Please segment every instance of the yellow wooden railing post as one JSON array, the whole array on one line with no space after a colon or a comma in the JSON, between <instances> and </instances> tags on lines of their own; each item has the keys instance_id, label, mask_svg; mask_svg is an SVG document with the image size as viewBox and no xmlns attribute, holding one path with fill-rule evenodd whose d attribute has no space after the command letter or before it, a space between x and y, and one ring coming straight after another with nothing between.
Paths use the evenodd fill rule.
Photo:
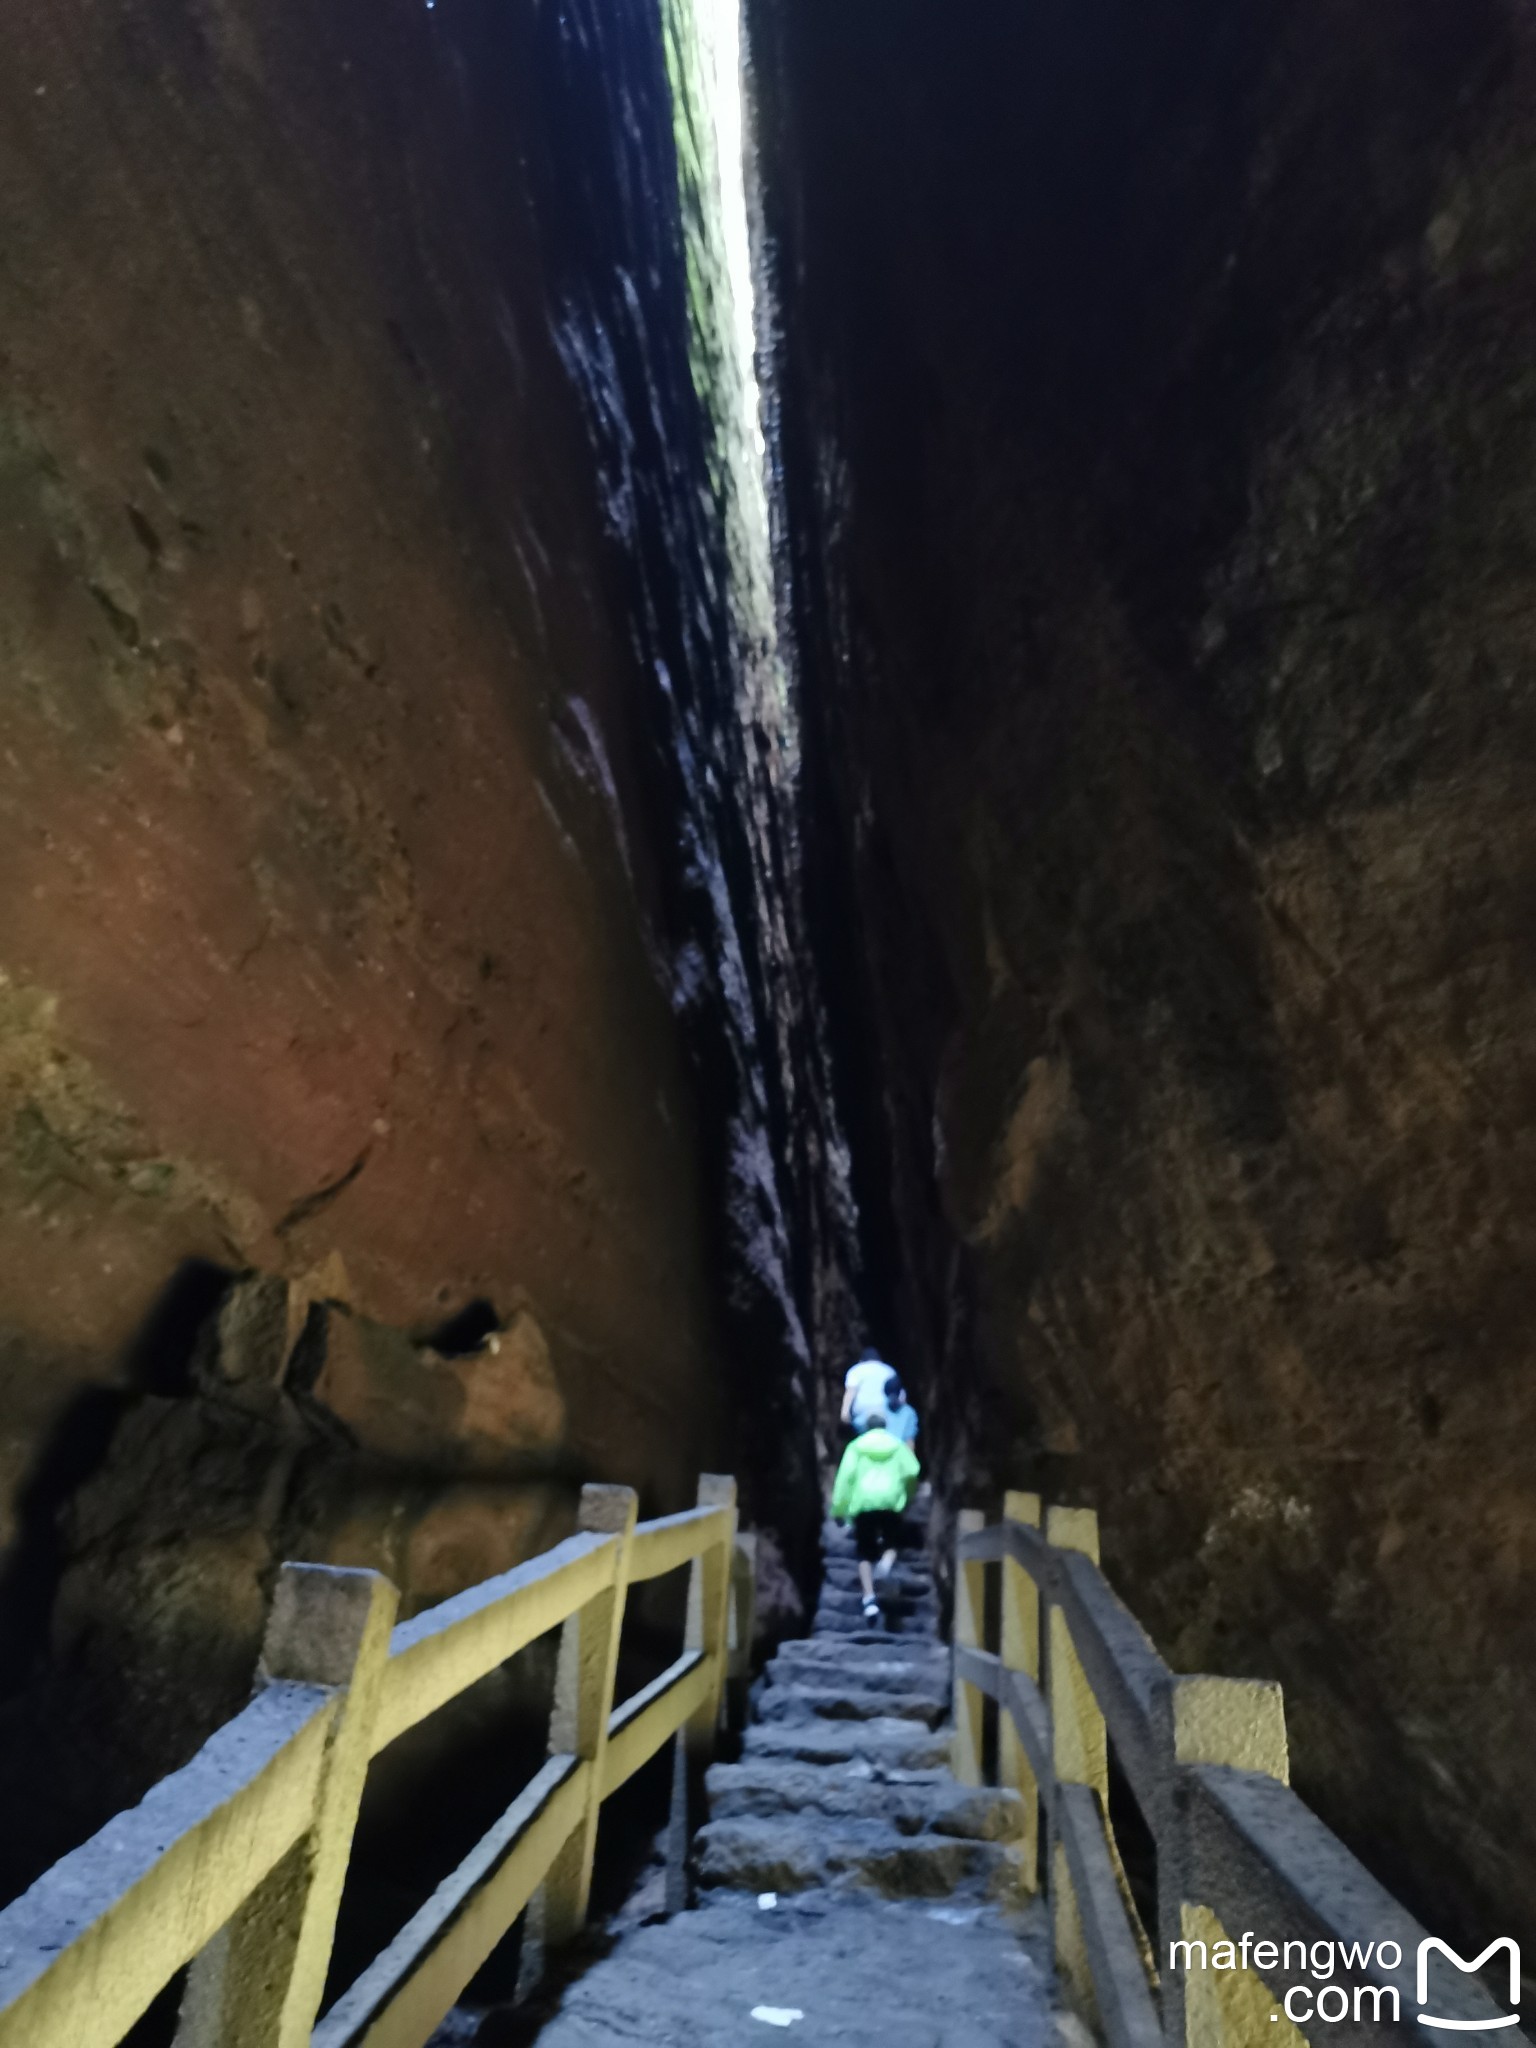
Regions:
<instances>
[{"instance_id":1,"label":"yellow wooden railing post","mask_svg":"<svg viewBox=\"0 0 1536 2048\"><path fill-rule=\"evenodd\" d=\"M964 1560L959 1551L964 1539L985 1527L986 1517L982 1510L968 1509L957 1513L953 1640L956 1650L984 1648L985 1594L985 1565ZM976 1687L960 1677L957 1670L954 1686L953 1774L961 1784L980 1785L983 1772L984 1697Z\"/></svg>"},{"instance_id":2,"label":"yellow wooden railing post","mask_svg":"<svg viewBox=\"0 0 1536 2048\"><path fill-rule=\"evenodd\" d=\"M1278 1684L1206 1676L1175 1677L1170 1688L1174 1765L1218 1765L1259 1773L1289 1784L1289 1766L1282 1691ZM1164 1985L1165 2033L1171 2048L1303 2048L1303 2038L1254 1971L1240 1967L1232 1970L1168 1970ZM1203 1942L1208 1957L1217 1943L1230 1939L1226 1929L1209 1908L1190 1896L1183 1849L1175 1851L1173 1872L1166 1872L1159 1858L1159 1892L1169 1895L1162 1933L1168 1961L1172 1960L1171 1940Z\"/></svg>"},{"instance_id":3,"label":"yellow wooden railing post","mask_svg":"<svg viewBox=\"0 0 1536 2048\"><path fill-rule=\"evenodd\" d=\"M1048 1609L1046 1660L1054 1777L1058 1783L1087 1785L1095 1792L1108 1829L1108 1781L1107 1736L1104 1718L1077 1654L1064 1613L1053 1602ZM1065 1847L1053 1827L1049 1847L1049 1875L1056 1970L1083 2018L1094 2021L1096 2003L1080 1908L1072 1884ZM1050 1506L1046 1512L1046 1541L1055 1548L1080 1552L1097 1564L1099 1556L1098 1520L1094 1510Z\"/></svg>"},{"instance_id":4,"label":"yellow wooden railing post","mask_svg":"<svg viewBox=\"0 0 1536 2048\"><path fill-rule=\"evenodd\" d=\"M191 1965L176 2037L176 2048L307 2048L322 1999L382 1686L399 1594L389 1581L374 1572L288 1564L280 1575L263 1645L257 1686L289 1682L338 1688L343 1695L329 1736L312 1826Z\"/></svg>"},{"instance_id":5,"label":"yellow wooden railing post","mask_svg":"<svg viewBox=\"0 0 1536 2048\"><path fill-rule=\"evenodd\" d=\"M638 1501L635 1491L626 1486L589 1484L583 1488L577 1524L578 1533L611 1534L620 1540L620 1552L613 1585L597 1595L563 1624L549 1739L550 1755L573 1754L587 1770L582 1819L551 1867L542 1890L541 1934L544 1941L554 1947L572 1938L586 1921L602 1792L602 1775L627 1589L627 1550L636 1524Z\"/></svg>"},{"instance_id":6,"label":"yellow wooden railing post","mask_svg":"<svg viewBox=\"0 0 1536 2048\"><path fill-rule=\"evenodd\" d=\"M1016 1559L1005 1554L1002 1565L1000 1658L1005 1668L1024 1673L1037 1687L1040 1680L1039 1594L1031 1576ZM1023 1830L1020 1840L1021 1868L1026 1889L1034 1891L1038 1884L1039 1787L1010 1713L999 1714L999 1783L1018 1790L1023 1800ZM1004 1520L1037 1531L1041 1523L1041 1500L1037 1494L1010 1490L1005 1497Z\"/></svg>"},{"instance_id":7,"label":"yellow wooden railing post","mask_svg":"<svg viewBox=\"0 0 1536 2048\"><path fill-rule=\"evenodd\" d=\"M699 1651L714 1664L714 1677L706 1697L676 1735L667 1858L666 1905L670 1914L687 1907L687 1860L704 1768L712 1753L719 1724L728 1653L732 1562L735 1548L736 1518L733 1512L724 1538L695 1558L690 1570L684 1649ZM698 1482L698 1507L736 1508L737 1486L731 1475L703 1474Z\"/></svg>"},{"instance_id":8,"label":"yellow wooden railing post","mask_svg":"<svg viewBox=\"0 0 1536 2048\"><path fill-rule=\"evenodd\" d=\"M690 1575L685 1648L700 1650L713 1664L715 1677L708 1696L681 1731L693 1757L707 1760L713 1749L719 1724L728 1657L731 1574L737 1522L733 1511L725 1536L694 1560ZM698 1506L736 1509L737 1487L734 1476L705 1474L699 1480Z\"/></svg>"}]
</instances>

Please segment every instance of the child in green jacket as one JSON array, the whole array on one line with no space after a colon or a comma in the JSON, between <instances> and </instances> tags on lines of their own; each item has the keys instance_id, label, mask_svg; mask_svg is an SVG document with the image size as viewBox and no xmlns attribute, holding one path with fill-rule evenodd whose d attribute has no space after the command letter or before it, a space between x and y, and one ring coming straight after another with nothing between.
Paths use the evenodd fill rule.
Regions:
<instances>
[{"instance_id":1,"label":"child in green jacket","mask_svg":"<svg viewBox=\"0 0 1536 2048\"><path fill-rule=\"evenodd\" d=\"M878 1623L881 1611L874 1595L874 1576L887 1577L894 1566L902 1518L920 1472L919 1462L911 1447L889 1432L883 1411L869 1416L862 1431L845 1449L835 1481L831 1510L834 1520L851 1520L854 1532L865 1620Z\"/></svg>"}]
</instances>

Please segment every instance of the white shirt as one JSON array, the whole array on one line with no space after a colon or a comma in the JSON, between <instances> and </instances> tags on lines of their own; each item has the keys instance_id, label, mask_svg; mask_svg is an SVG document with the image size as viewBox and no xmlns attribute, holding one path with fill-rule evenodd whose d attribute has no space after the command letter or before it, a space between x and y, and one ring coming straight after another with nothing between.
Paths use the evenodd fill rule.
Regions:
<instances>
[{"instance_id":1,"label":"white shirt","mask_svg":"<svg viewBox=\"0 0 1536 2048\"><path fill-rule=\"evenodd\" d=\"M885 1411L885 1384L893 1376L893 1368L881 1359L865 1359L851 1367L845 1377L845 1390L852 1390L853 1398L850 1414L853 1421L860 1421L872 1413Z\"/></svg>"}]
</instances>

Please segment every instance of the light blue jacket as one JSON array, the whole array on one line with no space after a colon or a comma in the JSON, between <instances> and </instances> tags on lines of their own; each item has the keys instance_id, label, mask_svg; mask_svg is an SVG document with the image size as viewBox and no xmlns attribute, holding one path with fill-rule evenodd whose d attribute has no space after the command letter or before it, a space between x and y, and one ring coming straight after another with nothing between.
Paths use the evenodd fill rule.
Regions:
<instances>
[{"instance_id":1,"label":"light blue jacket","mask_svg":"<svg viewBox=\"0 0 1536 2048\"><path fill-rule=\"evenodd\" d=\"M890 1434L909 1445L914 1444L918 1433L919 1423L917 1413L908 1401L888 1411L886 1426Z\"/></svg>"}]
</instances>

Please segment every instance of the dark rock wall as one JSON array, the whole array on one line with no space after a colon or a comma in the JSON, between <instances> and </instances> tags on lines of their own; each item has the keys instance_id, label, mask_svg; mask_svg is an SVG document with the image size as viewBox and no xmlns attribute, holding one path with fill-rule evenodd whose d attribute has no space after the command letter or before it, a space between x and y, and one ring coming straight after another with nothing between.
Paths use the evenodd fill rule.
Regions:
<instances>
[{"instance_id":1,"label":"dark rock wall","mask_svg":"<svg viewBox=\"0 0 1536 2048\"><path fill-rule=\"evenodd\" d=\"M781 1188L769 1114L779 1047L731 766L748 743L707 412L691 374L683 218L659 9L654 0L293 4L64 0L14 23L0 86L0 1576L6 1883L18 1881L185 1751L244 1694L271 1575L285 1554L385 1564L418 1607L559 1538L584 1475L636 1482L647 1514L686 1503L701 1466L740 1469L748 1505L798 1561L817 1516L797 1200ZM779 1423L736 1430L745 1388ZM256 1299L253 1325L209 1320Z\"/></svg>"},{"instance_id":2,"label":"dark rock wall","mask_svg":"<svg viewBox=\"0 0 1536 2048\"><path fill-rule=\"evenodd\" d=\"M813 857L879 1315L895 1357L932 1404L931 1451L952 1490L1024 1481L1101 1511L1107 1567L1175 1664L1283 1680L1301 1792L1433 1923L1473 1940L1536 1930L1536 1785L1525 1703L1536 1672L1533 1023L1536 524L1536 56L1525 11L1496 1L1131 8L1117 0L942 10L915 0L777 6L754 9L767 188L786 338L780 378L818 826Z\"/></svg>"}]
</instances>

